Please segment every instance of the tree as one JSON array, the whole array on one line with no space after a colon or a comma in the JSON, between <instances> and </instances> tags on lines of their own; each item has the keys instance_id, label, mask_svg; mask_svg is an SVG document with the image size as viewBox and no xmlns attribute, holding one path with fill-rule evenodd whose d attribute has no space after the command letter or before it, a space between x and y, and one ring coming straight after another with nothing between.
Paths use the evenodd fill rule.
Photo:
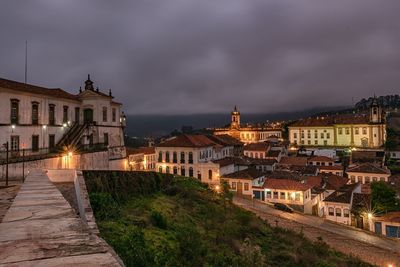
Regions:
<instances>
[{"instance_id":1,"label":"tree","mask_svg":"<svg viewBox=\"0 0 400 267\"><path fill-rule=\"evenodd\" d=\"M380 213L386 213L390 211L394 211L399 209L398 204L396 198L396 191L391 187L383 181L378 181L380 182L372 182L371 185L371 196L372 206L374 211Z\"/></svg>"}]
</instances>

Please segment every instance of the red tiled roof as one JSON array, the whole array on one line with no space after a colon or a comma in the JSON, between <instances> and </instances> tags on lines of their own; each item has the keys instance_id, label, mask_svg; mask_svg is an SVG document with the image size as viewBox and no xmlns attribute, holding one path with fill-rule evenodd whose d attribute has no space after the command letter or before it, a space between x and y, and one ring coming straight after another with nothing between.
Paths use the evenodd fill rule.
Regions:
<instances>
[{"instance_id":1,"label":"red tiled roof","mask_svg":"<svg viewBox=\"0 0 400 267\"><path fill-rule=\"evenodd\" d=\"M349 168L346 172L353 172L364 173L383 174L390 174L389 170L384 169L375 165L371 163L363 163L365 164L358 165L354 167Z\"/></svg>"},{"instance_id":2,"label":"red tiled roof","mask_svg":"<svg viewBox=\"0 0 400 267\"><path fill-rule=\"evenodd\" d=\"M393 222L400 223L400 212L398 211L394 211L396 212L390 212L382 216L376 217L375 216L374 220L379 221Z\"/></svg>"},{"instance_id":3,"label":"red tiled roof","mask_svg":"<svg viewBox=\"0 0 400 267\"><path fill-rule=\"evenodd\" d=\"M331 158L326 156L314 156L308 159L310 160L307 161L312 162L317 162L315 161L322 162L333 162L335 161Z\"/></svg>"},{"instance_id":4,"label":"red tiled roof","mask_svg":"<svg viewBox=\"0 0 400 267\"><path fill-rule=\"evenodd\" d=\"M280 163L280 164L285 165L305 166L307 165L307 158L305 157L282 157Z\"/></svg>"},{"instance_id":5,"label":"red tiled roof","mask_svg":"<svg viewBox=\"0 0 400 267\"><path fill-rule=\"evenodd\" d=\"M331 174L321 174L317 176L311 176L306 178L306 183L311 185L316 188L321 189L332 190L336 190L347 184L348 180L347 178Z\"/></svg>"},{"instance_id":6,"label":"red tiled roof","mask_svg":"<svg viewBox=\"0 0 400 267\"><path fill-rule=\"evenodd\" d=\"M261 142L259 143L252 143L244 146L244 150L247 151L267 151L269 149L270 145L267 143Z\"/></svg>"},{"instance_id":7,"label":"red tiled roof","mask_svg":"<svg viewBox=\"0 0 400 267\"><path fill-rule=\"evenodd\" d=\"M249 168L247 169L235 172L230 174L226 174L222 176L222 178L239 179L249 179L251 180L259 178L263 176L265 176L260 171L254 168Z\"/></svg>"},{"instance_id":8,"label":"red tiled roof","mask_svg":"<svg viewBox=\"0 0 400 267\"><path fill-rule=\"evenodd\" d=\"M315 117L300 120L290 125L289 127L301 127L326 126L331 126L337 124L366 124L370 123L368 114L360 113L357 114L343 114L327 116Z\"/></svg>"},{"instance_id":9,"label":"red tiled roof","mask_svg":"<svg viewBox=\"0 0 400 267\"><path fill-rule=\"evenodd\" d=\"M206 135L199 135L201 134L193 135L184 134L182 135L176 136L166 140L157 145L157 147L204 147L220 145L209 139Z\"/></svg>"},{"instance_id":10,"label":"red tiled roof","mask_svg":"<svg viewBox=\"0 0 400 267\"><path fill-rule=\"evenodd\" d=\"M338 165L335 165L331 166L316 166L321 170L336 170L341 171L343 170L343 166Z\"/></svg>"},{"instance_id":11,"label":"red tiled roof","mask_svg":"<svg viewBox=\"0 0 400 267\"><path fill-rule=\"evenodd\" d=\"M290 190L305 191L311 188L312 188L312 186L308 184L294 180L290 179L275 179L267 178L263 184L263 188L272 189Z\"/></svg>"},{"instance_id":12,"label":"red tiled roof","mask_svg":"<svg viewBox=\"0 0 400 267\"><path fill-rule=\"evenodd\" d=\"M326 202L347 203L350 204L352 195L354 190L359 186L360 186L360 183L356 183L352 184L348 184L344 185L340 188L331 194L322 201Z\"/></svg>"},{"instance_id":13,"label":"red tiled roof","mask_svg":"<svg viewBox=\"0 0 400 267\"><path fill-rule=\"evenodd\" d=\"M272 157L276 158L274 157L279 157L279 156L281 152L282 151L275 150L271 150L267 152L266 157Z\"/></svg>"},{"instance_id":14,"label":"red tiled roof","mask_svg":"<svg viewBox=\"0 0 400 267\"><path fill-rule=\"evenodd\" d=\"M221 134L223 135L209 135L208 137L215 142L222 144L220 145L231 146L242 146L243 144L242 142L231 136L226 134Z\"/></svg>"},{"instance_id":15,"label":"red tiled roof","mask_svg":"<svg viewBox=\"0 0 400 267\"><path fill-rule=\"evenodd\" d=\"M132 148L128 148L127 146L126 151L127 155L140 154L142 153L147 155L150 154L155 154L155 147L148 147Z\"/></svg>"},{"instance_id":16,"label":"red tiled roof","mask_svg":"<svg viewBox=\"0 0 400 267\"><path fill-rule=\"evenodd\" d=\"M10 89L13 90L21 92L44 95L53 97L58 98L62 98L74 100L79 100L77 95L74 95L67 92L59 88L52 89L33 85L29 84L22 83L10 80L0 78L0 88Z\"/></svg>"}]
</instances>

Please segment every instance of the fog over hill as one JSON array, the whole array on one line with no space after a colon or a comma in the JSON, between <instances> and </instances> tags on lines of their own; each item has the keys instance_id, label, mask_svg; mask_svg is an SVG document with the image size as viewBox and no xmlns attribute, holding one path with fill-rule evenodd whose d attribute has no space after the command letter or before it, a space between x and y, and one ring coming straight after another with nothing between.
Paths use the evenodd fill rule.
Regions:
<instances>
[{"instance_id":1,"label":"fog over hill","mask_svg":"<svg viewBox=\"0 0 400 267\"><path fill-rule=\"evenodd\" d=\"M196 129L211 127L222 127L230 123L230 112L223 114L200 114L178 115L127 115L127 125L126 132L129 136L142 137L157 137L169 134L171 132L176 129L179 130L184 126L191 126ZM241 123L250 123L265 122L268 120L294 120L310 116L317 113L333 111L334 110L341 110L350 107L320 107L322 108L307 109L302 111L282 113L260 114L251 114L241 113Z\"/></svg>"}]
</instances>

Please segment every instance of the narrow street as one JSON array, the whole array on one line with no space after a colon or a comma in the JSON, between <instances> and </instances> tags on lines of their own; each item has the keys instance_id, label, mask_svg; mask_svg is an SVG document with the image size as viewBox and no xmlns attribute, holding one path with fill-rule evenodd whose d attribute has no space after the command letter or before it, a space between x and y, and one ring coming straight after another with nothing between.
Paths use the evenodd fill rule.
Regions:
<instances>
[{"instance_id":1,"label":"narrow street","mask_svg":"<svg viewBox=\"0 0 400 267\"><path fill-rule=\"evenodd\" d=\"M350 254L361 258L365 261L382 266L400 266L400 242L396 240L378 236L372 233L346 226L333 223L321 218L297 213L289 213L274 209L268 205L260 202L234 197L233 201L236 205L253 212L266 221L272 226L278 225L280 227L303 233L308 238L315 241L321 239L335 249L343 253Z\"/></svg>"}]
</instances>

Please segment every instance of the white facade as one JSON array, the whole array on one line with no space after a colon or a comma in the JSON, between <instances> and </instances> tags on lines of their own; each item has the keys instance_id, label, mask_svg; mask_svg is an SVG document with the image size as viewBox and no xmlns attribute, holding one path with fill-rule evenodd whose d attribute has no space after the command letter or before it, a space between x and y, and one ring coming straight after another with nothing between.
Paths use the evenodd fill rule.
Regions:
<instances>
[{"instance_id":1,"label":"white facade","mask_svg":"<svg viewBox=\"0 0 400 267\"><path fill-rule=\"evenodd\" d=\"M114 102L111 96L93 90L91 80L86 81L88 88L77 95L70 94L60 89L51 89L0 79L0 145L9 142L9 149L15 151L24 149L36 151L54 147L75 123L82 124L85 122L89 123L82 134L80 142L82 145L102 143L112 147L124 145L121 111L121 104Z\"/></svg>"},{"instance_id":2,"label":"white facade","mask_svg":"<svg viewBox=\"0 0 400 267\"><path fill-rule=\"evenodd\" d=\"M223 175L224 173L221 174L219 164L213 163L212 160L220 159L224 157L233 156L233 146L219 148L215 149L212 145L207 147L156 147L156 154L157 160L156 167L156 171L165 173L169 173L184 176L195 177L205 183L212 184L220 184L220 175Z\"/></svg>"}]
</instances>

